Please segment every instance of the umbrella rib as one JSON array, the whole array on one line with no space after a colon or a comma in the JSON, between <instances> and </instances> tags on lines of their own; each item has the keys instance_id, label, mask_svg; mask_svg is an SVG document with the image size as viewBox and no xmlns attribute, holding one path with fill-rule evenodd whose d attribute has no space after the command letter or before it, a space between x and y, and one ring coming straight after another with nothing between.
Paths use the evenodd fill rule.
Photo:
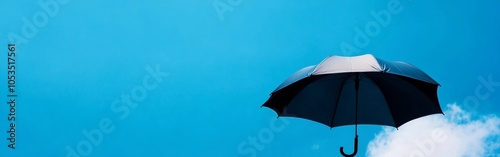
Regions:
<instances>
[{"instance_id":1,"label":"umbrella rib","mask_svg":"<svg viewBox=\"0 0 500 157\"><path fill-rule=\"evenodd\" d=\"M405 77L410 79L414 79L409 77L398 75L395 76L398 77L400 79L404 80L405 82L409 82L405 80L406 79L401 77ZM431 100L433 100L433 98L429 95L425 93L422 94L427 98ZM409 83L410 85L418 89L418 88L415 84L411 83ZM437 105L438 109L440 109L439 102L439 100L437 104L434 105ZM415 79L414 80L423 82L428 83L428 82L423 81ZM417 91L421 91L423 90L419 90Z\"/></svg>"},{"instance_id":2,"label":"umbrella rib","mask_svg":"<svg viewBox=\"0 0 500 157\"><path fill-rule=\"evenodd\" d=\"M398 65L397 65L393 62L390 63L395 67L404 75L406 75L404 71L400 69Z\"/></svg>"},{"instance_id":3,"label":"umbrella rib","mask_svg":"<svg viewBox=\"0 0 500 157\"><path fill-rule=\"evenodd\" d=\"M342 83L339 94L338 94L337 98L338 98L335 104L335 106L333 116L331 122L330 127L333 128L333 125L334 121L337 111L338 104L340 99L341 94L346 82L350 77L351 76L353 75L351 74L347 77L346 77Z\"/></svg>"},{"instance_id":4,"label":"umbrella rib","mask_svg":"<svg viewBox=\"0 0 500 157\"><path fill-rule=\"evenodd\" d=\"M417 80L419 79L414 79L409 77L403 76L396 76L399 77L407 82L409 82L404 79L406 78L402 78L400 77L404 77L418 81L434 85L436 85L425 81ZM424 93L424 94L428 99L433 100L433 99L434 98L429 95ZM418 88L415 84L411 83L408 83L411 85L416 88ZM440 108L439 104L438 103L438 108ZM418 90L421 91L423 90Z\"/></svg>"},{"instance_id":5,"label":"umbrella rib","mask_svg":"<svg viewBox=\"0 0 500 157\"><path fill-rule=\"evenodd\" d=\"M417 81L426 83L435 85L435 84L421 80L420 80L406 76L397 74L388 74L391 75L395 76L395 78L391 78L375 77L369 77L372 78L379 78L395 80L403 80L405 82L409 82L405 79L410 79L415 80ZM424 94L428 99L432 100L435 98L433 98L429 95L428 94ZM412 86L416 88L418 88L415 84L411 83L408 83ZM439 104L438 105L438 109L440 109ZM438 83L437 85L439 85Z\"/></svg>"},{"instance_id":6,"label":"umbrella rib","mask_svg":"<svg viewBox=\"0 0 500 157\"><path fill-rule=\"evenodd\" d=\"M394 126L398 126L397 125L395 121L393 113L389 105L389 102L387 102L387 98L384 92L383 92L381 87L376 81L367 76L367 78L370 78L372 81L378 88L381 92L381 93L384 97L384 99L386 102L388 109L391 114L392 120L394 124Z\"/></svg>"}]
</instances>

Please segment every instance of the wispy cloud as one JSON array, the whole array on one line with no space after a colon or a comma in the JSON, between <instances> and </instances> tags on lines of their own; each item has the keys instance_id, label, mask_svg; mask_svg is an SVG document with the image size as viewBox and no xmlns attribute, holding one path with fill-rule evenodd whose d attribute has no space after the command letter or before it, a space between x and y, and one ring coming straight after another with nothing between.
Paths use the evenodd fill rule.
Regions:
<instances>
[{"instance_id":1,"label":"wispy cloud","mask_svg":"<svg viewBox=\"0 0 500 157\"><path fill-rule=\"evenodd\" d=\"M373 157L432 157L436 156L457 157L500 157L500 155L495 153L500 147L500 118L494 115L490 115L476 116L469 112L464 110L455 104L448 104L445 112L445 116L441 115L433 115L417 119L402 126L397 130L393 128L386 128L379 133L373 140L369 142L366 156Z\"/></svg>"}]
</instances>

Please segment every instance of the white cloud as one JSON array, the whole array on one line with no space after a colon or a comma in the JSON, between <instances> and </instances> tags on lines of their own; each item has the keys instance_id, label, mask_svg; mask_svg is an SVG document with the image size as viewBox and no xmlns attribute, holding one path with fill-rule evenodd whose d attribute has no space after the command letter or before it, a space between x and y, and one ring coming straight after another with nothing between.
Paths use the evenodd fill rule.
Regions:
<instances>
[{"instance_id":1,"label":"white cloud","mask_svg":"<svg viewBox=\"0 0 500 157\"><path fill-rule=\"evenodd\" d=\"M384 128L368 145L366 156L373 157L500 157L500 154L494 154L500 147L500 119L496 116L492 115L476 117L470 113L463 110L455 104L449 104L445 112L445 116L441 115L433 115L420 118L412 121L402 126L397 130L393 128Z\"/></svg>"}]
</instances>

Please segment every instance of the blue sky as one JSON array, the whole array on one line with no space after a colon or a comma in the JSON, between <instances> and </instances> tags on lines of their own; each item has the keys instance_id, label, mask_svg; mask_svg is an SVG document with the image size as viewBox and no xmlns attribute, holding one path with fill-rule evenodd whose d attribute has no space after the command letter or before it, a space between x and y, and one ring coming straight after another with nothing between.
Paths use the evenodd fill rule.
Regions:
<instances>
[{"instance_id":1,"label":"blue sky","mask_svg":"<svg viewBox=\"0 0 500 157\"><path fill-rule=\"evenodd\" d=\"M17 43L18 91L16 150L9 149L7 139L0 142L0 153L12 156L67 156L68 148L77 149L79 144L89 140L82 132L100 128L102 121L109 122L114 129L108 133L102 133L102 138L88 150L81 149L88 156L253 156L238 149L241 144L244 150L254 149L256 156L339 156L338 148L344 145L349 153L352 147L353 127L329 128L320 124L305 120L290 118L285 121L278 120L274 124L284 128L272 132L273 138L259 149L245 144L248 139L268 130L276 115L272 110L260 107L274 89L292 73L306 66L317 64L329 55L358 55L369 53L386 60L398 60L408 62L421 68L442 85L438 91L442 109L449 110L448 104L455 104L474 117L465 122L474 122L484 115L499 115L500 107L499 86L484 87L479 78L500 82L499 60L500 20L498 2L408 0L392 1L364 1L356 0L292 2L283 0L269 1L230 0L180 1L123 1L119 3L90 0L82 1L76 0L62 1L48 0L32 1L1 1L0 42L4 44L6 53L7 43ZM371 156L367 151L368 143L385 131L381 126L361 126L359 156ZM372 27L370 39L357 46L358 52L345 51L345 44L356 46L357 28L366 33L365 26L373 24L380 26L378 31ZM145 88L144 78L156 87L144 90L145 94L135 100L136 107L117 105L113 102ZM482 92L490 95L486 98L478 100L478 105L464 105L464 100L474 96L479 85ZM386 12L391 9L396 10L384 26L370 13ZM9 122L5 119L0 121L0 128L7 131ZM0 112L6 116L9 109L7 105L2 105ZM160 71L160 82L150 71ZM497 133L485 137L500 139ZM438 146L436 152L446 150L445 146ZM31 22L36 31L27 29ZM218 15L217 9L227 9ZM0 63L6 65L6 59Z\"/></svg>"}]
</instances>

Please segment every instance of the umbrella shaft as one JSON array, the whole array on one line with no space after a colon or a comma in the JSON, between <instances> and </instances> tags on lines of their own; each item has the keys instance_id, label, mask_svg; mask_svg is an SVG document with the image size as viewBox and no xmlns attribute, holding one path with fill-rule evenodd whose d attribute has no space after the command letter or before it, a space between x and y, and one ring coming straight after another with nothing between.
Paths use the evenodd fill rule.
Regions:
<instances>
[{"instance_id":1,"label":"umbrella shaft","mask_svg":"<svg viewBox=\"0 0 500 157\"><path fill-rule=\"evenodd\" d=\"M355 132L356 136L358 135L357 132L358 128L357 124L358 126L358 98L359 84L360 80L359 75L359 73L356 73L355 86L355 100L356 98L355 103L355 111L356 109L355 114Z\"/></svg>"}]
</instances>

